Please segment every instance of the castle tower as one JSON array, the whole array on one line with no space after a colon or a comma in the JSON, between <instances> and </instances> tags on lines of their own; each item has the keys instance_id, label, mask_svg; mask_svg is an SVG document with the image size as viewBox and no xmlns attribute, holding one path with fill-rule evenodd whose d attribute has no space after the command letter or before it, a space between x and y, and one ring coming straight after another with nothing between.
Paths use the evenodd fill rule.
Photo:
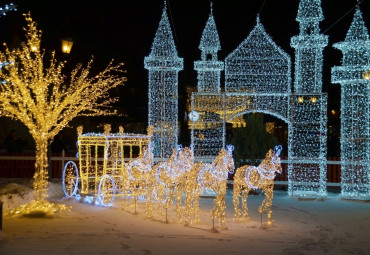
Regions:
<instances>
[{"instance_id":1,"label":"castle tower","mask_svg":"<svg viewBox=\"0 0 370 255\"><path fill-rule=\"evenodd\" d=\"M300 34L291 38L291 45L295 50L295 73L294 92L303 93L314 93L322 91L322 77L323 55L323 49L328 45L328 37L320 33L319 23L324 19L321 6L321 0L301 0L299 5L298 14L296 19L300 24Z\"/></svg>"},{"instance_id":2,"label":"castle tower","mask_svg":"<svg viewBox=\"0 0 370 255\"><path fill-rule=\"evenodd\" d=\"M300 29L300 34L291 38L291 45L295 50L295 71L294 92L292 95L290 108L291 120L293 124L292 131L289 141L291 148L290 162L288 166L289 175L288 192L290 196L303 197L313 197L311 198L324 197L327 195L326 183L327 177L326 155L327 147L326 143L327 123L327 94L322 92L323 49L328 43L328 37L320 33L319 23L324 19L321 7L321 0L301 0L299 4L298 14L296 19L299 23Z\"/></svg>"},{"instance_id":3,"label":"castle tower","mask_svg":"<svg viewBox=\"0 0 370 255\"><path fill-rule=\"evenodd\" d=\"M342 162L341 175L342 188L341 193L344 198L370 200L370 168L369 164L370 160L370 99L370 79L369 75L370 65L370 41L368 32L362 17L359 7L355 13L352 23L348 31L344 42L335 43L333 47L342 51L343 55L342 66L336 66L332 68L332 83L341 83L341 160Z\"/></svg>"},{"instance_id":4,"label":"castle tower","mask_svg":"<svg viewBox=\"0 0 370 255\"><path fill-rule=\"evenodd\" d=\"M149 70L148 109L148 125L153 126L153 136L154 148L153 152L155 157L168 157L172 154L172 150L176 147L178 140L178 72L183 70L183 59L178 57L169 21L166 12L166 1L160 22L152 46L150 55L145 58L144 62L145 68Z\"/></svg>"},{"instance_id":5,"label":"castle tower","mask_svg":"<svg viewBox=\"0 0 370 255\"><path fill-rule=\"evenodd\" d=\"M213 15L212 6L211 2L211 11L207 22L203 32L199 47L201 51L201 60L194 62L194 68L198 73L198 92L220 92L220 82L221 72L224 68L224 64L222 61L218 61L217 53L221 48L218 34Z\"/></svg>"}]
</instances>

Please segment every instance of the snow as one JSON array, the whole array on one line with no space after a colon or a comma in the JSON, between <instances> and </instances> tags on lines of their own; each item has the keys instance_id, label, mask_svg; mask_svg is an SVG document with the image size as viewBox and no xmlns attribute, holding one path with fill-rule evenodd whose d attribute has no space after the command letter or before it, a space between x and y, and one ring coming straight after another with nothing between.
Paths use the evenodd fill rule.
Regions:
<instances>
[{"instance_id":1,"label":"snow","mask_svg":"<svg viewBox=\"0 0 370 255\"><path fill-rule=\"evenodd\" d=\"M176 222L173 209L169 210L169 224L165 224L165 215L155 214L153 219L145 219L144 202L139 201L137 205L137 214L134 214L134 206L128 207L125 212L120 209L122 198L117 197L113 206L108 208L91 205L71 199L65 199L59 182L51 182L49 186L49 196L51 201L72 206L72 211L45 218L35 218L3 216L3 232L0 232L0 254L139 254L143 255L156 254L370 254L370 203L341 200L337 194L331 192L325 201L315 200L300 200L290 199L285 191L274 191L273 216L275 223L273 227L261 227L260 218L257 209L264 197L263 195L250 195L248 199L249 214L252 220L236 222L233 219L232 191L227 191L227 229L219 229L219 233L211 233L212 221L209 217L209 212L212 207L212 199L201 199L201 222L188 227ZM0 198L4 203L4 209L10 209L30 201L32 197L31 182L18 182L16 183L0 183ZM266 221L265 214L262 221Z\"/></svg>"}]
</instances>

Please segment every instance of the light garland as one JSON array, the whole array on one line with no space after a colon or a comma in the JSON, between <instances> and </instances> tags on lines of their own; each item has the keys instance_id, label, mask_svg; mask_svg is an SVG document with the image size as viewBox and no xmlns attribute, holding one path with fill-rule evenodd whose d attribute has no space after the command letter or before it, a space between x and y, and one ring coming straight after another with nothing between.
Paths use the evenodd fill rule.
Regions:
<instances>
[{"instance_id":1,"label":"light garland","mask_svg":"<svg viewBox=\"0 0 370 255\"><path fill-rule=\"evenodd\" d=\"M149 84L148 95L149 99L148 106L148 121L149 125L153 126L154 157L169 158L172 152L172 149L176 147L178 140L178 72L183 69L183 59L178 57L166 11L166 1L161 20L153 42L150 55L145 58L144 62L145 68L149 70Z\"/></svg>"},{"instance_id":2,"label":"light garland","mask_svg":"<svg viewBox=\"0 0 370 255\"><path fill-rule=\"evenodd\" d=\"M334 43L333 47L342 51L343 55L342 66L336 66L332 68L332 83L341 83L341 159L342 163L341 174L341 181L342 185L341 194L343 198L351 199L370 200L370 194L370 113L370 80L366 78L365 74L370 71L370 41L368 31L366 27L359 6L356 11L351 25L348 31L344 42Z\"/></svg>"},{"instance_id":3,"label":"light garland","mask_svg":"<svg viewBox=\"0 0 370 255\"><path fill-rule=\"evenodd\" d=\"M199 199L202 192L208 192L215 195L214 206L211 212L212 219L218 218L220 222L221 227L226 227L225 214L225 209L226 207L225 202L227 186L227 180L228 174L234 174L234 163L232 153L234 147L230 145L226 149L221 149L219 154L215 159L212 164L200 162L194 164L191 169L186 175L185 180L185 190L186 194L185 203L185 217L184 221L185 225L188 225L199 220Z\"/></svg>"},{"instance_id":4,"label":"light garland","mask_svg":"<svg viewBox=\"0 0 370 255\"><path fill-rule=\"evenodd\" d=\"M279 156L282 149L282 146L276 146L273 152L270 149L265 158L258 167L246 165L238 168L234 176L233 201L235 214L234 218L239 219L241 215L245 218L248 218L248 212L247 201L248 195L251 189L261 189L265 194L265 198L257 211L261 214L267 211L267 222L270 226L273 222L272 217L272 209L271 211L272 204L274 180L276 173L280 174L282 170ZM240 196L242 201L242 210L239 209L239 200Z\"/></svg>"},{"instance_id":5,"label":"light garland","mask_svg":"<svg viewBox=\"0 0 370 255\"><path fill-rule=\"evenodd\" d=\"M57 62L53 53L48 67L43 66L44 54L40 49L41 33L29 14L25 14L25 18L27 22L26 37L27 41L21 44L19 49L9 50L6 45L5 52L0 52L0 63L9 62L13 64L3 66L0 73L0 80L7 81L0 84L0 114L21 121L29 130L36 144L36 157L34 181L33 185L35 202L31 202L28 206L22 207L26 214L31 210L49 212L50 208L43 203L47 196L48 172L47 147L51 140L75 117L83 114L94 115L115 114L106 108L116 100L109 97L109 89L122 85L126 78L117 76L117 73L123 73L122 64L115 66L109 64L107 68L94 77L89 77L92 61L84 69L80 64L71 74L68 84L62 72L65 62Z\"/></svg>"}]
</instances>

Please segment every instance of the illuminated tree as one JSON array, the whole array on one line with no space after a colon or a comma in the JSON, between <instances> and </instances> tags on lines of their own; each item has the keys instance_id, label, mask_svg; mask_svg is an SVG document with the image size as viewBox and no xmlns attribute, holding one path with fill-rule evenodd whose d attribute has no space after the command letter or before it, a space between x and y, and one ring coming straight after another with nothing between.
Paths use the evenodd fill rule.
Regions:
<instances>
[{"instance_id":1,"label":"illuminated tree","mask_svg":"<svg viewBox=\"0 0 370 255\"><path fill-rule=\"evenodd\" d=\"M81 115L93 116L114 114L109 108L110 104L116 101L116 98L109 98L109 89L123 84L126 78L118 75L124 72L122 63L115 66L111 62L106 69L95 76L90 76L91 61L84 68L80 63L67 78L62 73L65 62L57 62L53 52L48 65L44 65L44 57L45 51L40 49L41 36L42 32L37 29L37 25L32 19L29 13L24 16L27 22L26 35L26 42L23 42L19 48L11 50L5 45L5 51L0 53L0 61L12 63L1 68L0 76L0 115L7 116L20 121L28 128L36 144L36 157L34 181L34 200L44 211L47 194L47 147L54 137L59 132L74 118Z\"/></svg>"}]
</instances>

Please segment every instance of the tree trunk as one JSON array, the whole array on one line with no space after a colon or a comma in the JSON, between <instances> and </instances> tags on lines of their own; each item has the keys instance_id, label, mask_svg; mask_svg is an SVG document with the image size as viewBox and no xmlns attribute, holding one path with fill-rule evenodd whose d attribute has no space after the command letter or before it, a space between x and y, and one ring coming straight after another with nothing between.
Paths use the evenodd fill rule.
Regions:
<instances>
[{"instance_id":1,"label":"tree trunk","mask_svg":"<svg viewBox=\"0 0 370 255\"><path fill-rule=\"evenodd\" d=\"M41 201L46 199L48 195L48 179L47 181L48 176L48 172L47 168L48 166L47 153L48 145L48 141L44 136L42 133L36 140L35 138L36 148L36 154L35 171L33 189L33 196L34 200L36 200Z\"/></svg>"}]
</instances>

